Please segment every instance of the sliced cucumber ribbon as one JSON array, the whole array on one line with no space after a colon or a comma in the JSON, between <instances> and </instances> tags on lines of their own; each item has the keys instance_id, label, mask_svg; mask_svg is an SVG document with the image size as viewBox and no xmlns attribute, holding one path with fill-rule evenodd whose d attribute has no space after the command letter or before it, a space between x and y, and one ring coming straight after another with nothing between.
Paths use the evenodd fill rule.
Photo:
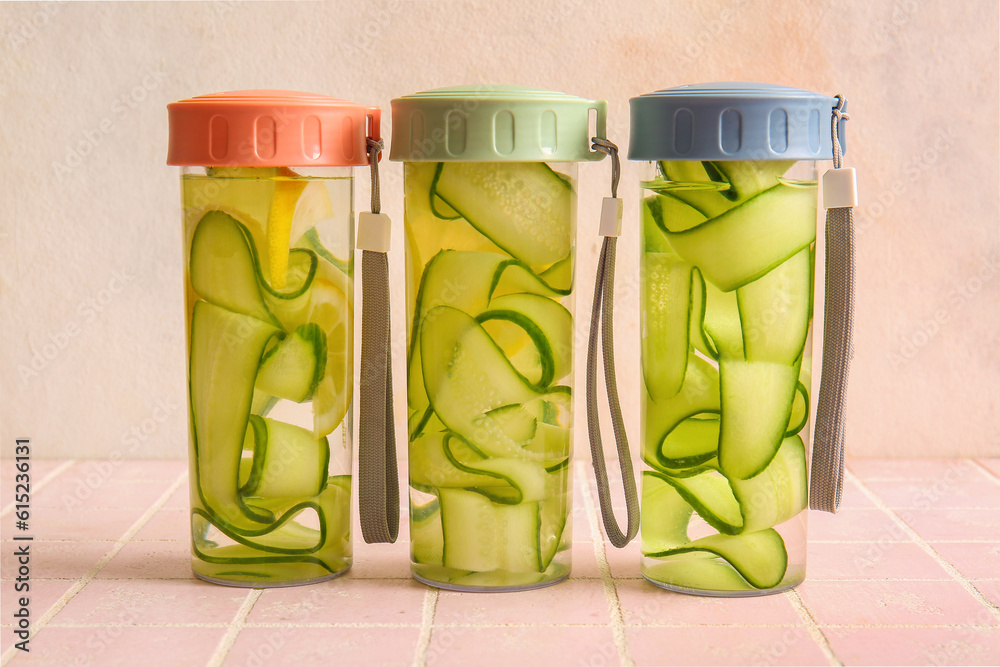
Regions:
<instances>
[{"instance_id":1,"label":"sliced cucumber ribbon","mask_svg":"<svg viewBox=\"0 0 1000 667\"><path fill-rule=\"evenodd\" d=\"M808 421L810 358L803 355L812 316L813 244L815 237L815 188L788 184L781 177L790 163L771 162L755 163L661 162L661 175L672 183L643 200L645 282L643 288L644 461L652 468L643 477L643 552L653 563L644 565L649 576L668 584L695 589L748 590L777 587L785 577L789 559L782 536L774 529L806 509L808 498L805 447L799 433ZM686 532L693 513L717 533L691 539Z\"/></svg>"},{"instance_id":2,"label":"sliced cucumber ribbon","mask_svg":"<svg viewBox=\"0 0 1000 667\"><path fill-rule=\"evenodd\" d=\"M210 568L202 574L294 580L303 576L291 564L304 563L317 566L316 576L343 570L344 541L349 534L350 480L328 478L330 447L324 434L262 417L279 398L301 403L312 398L314 412L322 411L322 402L314 395L322 382L340 383L340 394L349 390L342 378L331 379L327 335L334 335L310 319L317 308L347 306L347 300L321 291L320 266L313 250L294 247L288 254L284 289L275 289L264 273L254 237L248 227L223 211L212 209L204 213L195 226L191 240L189 270L195 301L192 305L190 339L190 393L197 501L191 513L195 555ZM211 525L232 544L213 544L206 539ZM317 530L302 524L305 515L315 515Z\"/></svg>"},{"instance_id":3,"label":"sliced cucumber ribbon","mask_svg":"<svg viewBox=\"0 0 1000 667\"><path fill-rule=\"evenodd\" d=\"M573 269L571 226L572 185L543 164L446 163L434 165L433 175L421 165L413 166L416 203L423 216L443 225L450 221L456 240L436 239L434 253L417 271L418 289L411 307L407 377L410 486L419 494L430 494L432 500L422 503L411 497L412 558L430 578L468 586L497 586L490 578L529 583L549 579L556 554L568 546L564 534L568 521L572 398L570 387L558 384L572 372L573 315L559 300L571 293ZM522 219L525 211L534 211L545 220ZM551 236L537 237L543 222Z\"/></svg>"}]
</instances>

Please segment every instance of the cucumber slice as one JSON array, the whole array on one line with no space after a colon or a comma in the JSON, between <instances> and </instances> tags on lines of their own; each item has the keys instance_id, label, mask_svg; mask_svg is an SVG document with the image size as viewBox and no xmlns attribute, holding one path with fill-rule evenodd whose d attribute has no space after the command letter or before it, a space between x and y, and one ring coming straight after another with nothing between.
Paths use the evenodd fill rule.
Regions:
<instances>
[{"instance_id":1,"label":"cucumber slice","mask_svg":"<svg viewBox=\"0 0 1000 667\"><path fill-rule=\"evenodd\" d=\"M808 333L812 300L811 277L811 249L805 248L762 277L736 290L745 347L745 356L748 361L768 361L790 365L801 355Z\"/></svg>"},{"instance_id":2,"label":"cucumber slice","mask_svg":"<svg viewBox=\"0 0 1000 667\"><path fill-rule=\"evenodd\" d=\"M660 195L652 195L644 200L646 210L652 224L656 226L662 232L683 232L698 226L710 219L698 209L680 200L673 194L662 194Z\"/></svg>"},{"instance_id":3,"label":"cucumber slice","mask_svg":"<svg viewBox=\"0 0 1000 667\"><path fill-rule=\"evenodd\" d=\"M423 384L422 357L420 353L420 330L428 312L439 306L447 305L477 316L488 307L490 296L489 289L499 268L507 260L503 255L488 253L442 250L431 259L424 270L417 296L409 343L410 347L408 374L408 404L411 409L422 409L429 405Z\"/></svg>"},{"instance_id":4,"label":"cucumber slice","mask_svg":"<svg viewBox=\"0 0 1000 667\"><path fill-rule=\"evenodd\" d=\"M574 268L573 257L572 253L563 259L558 261L539 274L539 278L545 285L558 294L563 295L569 294L573 289Z\"/></svg>"},{"instance_id":5,"label":"cucumber slice","mask_svg":"<svg viewBox=\"0 0 1000 667\"><path fill-rule=\"evenodd\" d=\"M710 526L727 535L739 535L743 530L744 521L741 507L732 490L726 477L714 470L708 470L699 474L681 477L664 476L663 480L674 487L680 495Z\"/></svg>"},{"instance_id":6,"label":"cucumber slice","mask_svg":"<svg viewBox=\"0 0 1000 667\"><path fill-rule=\"evenodd\" d=\"M772 588L778 585L784 577L786 571L788 558L784 543L780 535L772 529L735 536L719 534L708 536L691 542L685 546L648 555L655 558L663 558L700 551L716 555L728 562L749 584L759 589Z\"/></svg>"},{"instance_id":7,"label":"cucumber slice","mask_svg":"<svg viewBox=\"0 0 1000 667\"><path fill-rule=\"evenodd\" d=\"M246 506L238 493L240 462L249 421L254 382L264 347L279 330L256 318L228 311L203 300L194 305L190 337L190 398L197 494L215 525L229 525L233 531L260 529L259 523L269 523L272 519L269 514L255 513Z\"/></svg>"},{"instance_id":8,"label":"cucumber slice","mask_svg":"<svg viewBox=\"0 0 1000 667\"><path fill-rule=\"evenodd\" d=\"M312 250L319 257L335 267L344 274L348 276L353 274L353 258L347 259L342 259L336 256L323 244L315 227L311 227L306 231L298 242L302 244L306 248Z\"/></svg>"},{"instance_id":9,"label":"cucumber slice","mask_svg":"<svg viewBox=\"0 0 1000 667\"><path fill-rule=\"evenodd\" d=\"M312 284L318 268L318 259L316 253L306 248L290 248L285 264L281 269L270 269L282 271L283 280L277 285L271 282L265 277L259 264L257 265L258 279L268 302L273 303L277 300L293 301L303 296Z\"/></svg>"},{"instance_id":10,"label":"cucumber slice","mask_svg":"<svg viewBox=\"0 0 1000 667\"><path fill-rule=\"evenodd\" d=\"M651 580L679 588L695 591L709 590L714 591L752 591L756 589L751 585L726 561L710 557L712 555L705 552L691 552L677 555L661 561L656 561L652 564L643 564L642 571Z\"/></svg>"},{"instance_id":11,"label":"cucumber slice","mask_svg":"<svg viewBox=\"0 0 1000 667\"><path fill-rule=\"evenodd\" d=\"M567 455L563 464L547 471L545 495L538 503L538 520L537 551L538 561L537 568L539 572L544 572L549 568L558 552L569 545L564 543L564 538L569 539L566 530L569 518L570 491L569 486L569 459Z\"/></svg>"},{"instance_id":12,"label":"cucumber slice","mask_svg":"<svg viewBox=\"0 0 1000 667\"><path fill-rule=\"evenodd\" d=\"M643 553L657 553L672 549L689 542L687 528L693 509L680 495L674 486L668 483L666 477L649 471L644 471L642 477L642 511L640 517L640 526Z\"/></svg>"},{"instance_id":13,"label":"cucumber slice","mask_svg":"<svg viewBox=\"0 0 1000 667\"><path fill-rule=\"evenodd\" d=\"M659 451L658 461L664 469L683 469L692 468L708 462L716 456L719 441L720 423L717 414L706 418L693 417L686 419L676 426L664 439Z\"/></svg>"},{"instance_id":14,"label":"cucumber slice","mask_svg":"<svg viewBox=\"0 0 1000 667\"><path fill-rule=\"evenodd\" d=\"M701 281L705 291L706 303L703 325L704 330L708 335L713 347L718 353L712 357L718 359L744 359L744 346L742 326L738 304L738 298L736 292L724 292L708 281Z\"/></svg>"},{"instance_id":15,"label":"cucumber slice","mask_svg":"<svg viewBox=\"0 0 1000 667\"><path fill-rule=\"evenodd\" d=\"M503 406L527 403L540 394L512 368L500 350L479 323L464 312L447 306L440 306L429 312L421 328L420 346L425 389L435 413L447 427L460 435L474 447L488 457L527 457L515 435L504 430L504 417L490 415L491 411Z\"/></svg>"},{"instance_id":16,"label":"cucumber slice","mask_svg":"<svg viewBox=\"0 0 1000 667\"><path fill-rule=\"evenodd\" d=\"M699 267L706 279L724 291L731 291L756 279L815 241L816 231L816 188L778 185L735 207L704 224L683 232L667 232L667 238L676 252L687 261Z\"/></svg>"},{"instance_id":17,"label":"cucumber slice","mask_svg":"<svg viewBox=\"0 0 1000 667\"><path fill-rule=\"evenodd\" d=\"M723 194L732 201L741 202L751 198L779 184L778 178L791 168L795 161L718 161L709 163L730 186Z\"/></svg>"},{"instance_id":18,"label":"cucumber slice","mask_svg":"<svg viewBox=\"0 0 1000 667\"><path fill-rule=\"evenodd\" d=\"M664 467L660 460L661 445L664 439L683 421L689 417L705 413L718 413L720 409L719 372L705 360L694 356L689 360L685 380L679 393L668 401L661 403L654 402L648 396L644 402L644 410L643 457L647 464L656 469Z\"/></svg>"},{"instance_id":19,"label":"cucumber slice","mask_svg":"<svg viewBox=\"0 0 1000 667\"><path fill-rule=\"evenodd\" d=\"M440 501L444 544L443 563L446 567L477 572L500 570L511 572L538 572L538 549L524 549L525 545L537 545L538 521L539 517L537 503L507 504L495 504L483 495L470 490L456 489L440 489Z\"/></svg>"},{"instance_id":20,"label":"cucumber slice","mask_svg":"<svg viewBox=\"0 0 1000 667\"><path fill-rule=\"evenodd\" d=\"M260 391L255 389L253 396L250 413L261 416L266 416L279 400L277 397L268 395Z\"/></svg>"},{"instance_id":21,"label":"cucumber slice","mask_svg":"<svg viewBox=\"0 0 1000 667\"><path fill-rule=\"evenodd\" d=\"M674 253L661 229L663 227L661 197L654 194L644 198L641 205L643 220L643 245L642 249L644 253L662 253L666 252Z\"/></svg>"},{"instance_id":22,"label":"cucumber slice","mask_svg":"<svg viewBox=\"0 0 1000 667\"><path fill-rule=\"evenodd\" d=\"M319 494L326 485L330 454L329 444L326 438L316 438L311 431L286 423L252 415L250 418L255 439L252 468L248 480L239 491L244 495L265 498L304 499Z\"/></svg>"},{"instance_id":23,"label":"cucumber slice","mask_svg":"<svg viewBox=\"0 0 1000 667\"><path fill-rule=\"evenodd\" d=\"M528 266L516 259L505 260L496 270L490 287L490 298L512 294L525 293L538 295L556 299L570 294L573 286L573 256L571 255L538 274L534 273Z\"/></svg>"},{"instance_id":24,"label":"cucumber slice","mask_svg":"<svg viewBox=\"0 0 1000 667\"><path fill-rule=\"evenodd\" d=\"M443 562L444 541L439 500L435 498L428 503L424 504L411 503L410 515L411 519L411 558L416 563L441 566Z\"/></svg>"},{"instance_id":25,"label":"cucumber slice","mask_svg":"<svg viewBox=\"0 0 1000 667\"><path fill-rule=\"evenodd\" d=\"M761 472L771 462L782 442L789 421L793 397L798 380L799 367L770 362L756 362L722 359L720 363L721 391L721 431L719 445L719 460L722 472L731 479L747 479Z\"/></svg>"},{"instance_id":26,"label":"cucumber slice","mask_svg":"<svg viewBox=\"0 0 1000 667\"><path fill-rule=\"evenodd\" d=\"M409 457L409 474L411 486L430 493L439 488L458 488L492 486L497 484L497 477L471 471L464 466L460 467L453 462L456 457L468 460L472 458L484 459L466 446L467 452L466 456L446 451L446 442L454 436L446 432L430 432L411 442Z\"/></svg>"},{"instance_id":27,"label":"cucumber slice","mask_svg":"<svg viewBox=\"0 0 1000 667\"><path fill-rule=\"evenodd\" d=\"M788 427L785 433L785 437L789 437L798 433L804 428L808 421L809 415L809 390L800 380L796 386L796 392L793 401Z\"/></svg>"},{"instance_id":28,"label":"cucumber slice","mask_svg":"<svg viewBox=\"0 0 1000 667\"><path fill-rule=\"evenodd\" d=\"M197 295L208 302L230 311L250 316L276 326L281 326L265 304L263 294L257 278L259 271L255 248L252 237L246 228L229 215L220 211L210 211L203 216L196 227L191 245L191 254L189 267L191 284Z\"/></svg>"},{"instance_id":29,"label":"cucumber slice","mask_svg":"<svg viewBox=\"0 0 1000 667\"><path fill-rule=\"evenodd\" d=\"M534 462L509 458L487 459L473 453L472 449L453 436L447 434L442 441L443 452L448 462L458 471L475 477L476 481L470 484L472 477L466 478L462 487L473 488L497 503L504 504L515 504L540 500L546 497L547 474L543 466Z\"/></svg>"},{"instance_id":30,"label":"cucumber slice","mask_svg":"<svg viewBox=\"0 0 1000 667\"><path fill-rule=\"evenodd\" d=\"M806 508L808 500L808 490L805 449L802 439L797 435L785 439L774 458L763 472L747 480L730 479L732 490L740 504L743 517L742 532L755 532L781 524L795 516Z\"/></svg>"},{"instance_id":31,"label":"cucumber slice","mask_svg":"<svg viewBox=\"0 0 1000 667\"><path fill-rule=\"evenodd\" d=\"M437 193L437 185L444 163L437 163L433 165L434 170L434 174L429 191L429 207L434 216L446 220L453 220L463 217L443 200Z\"/></svg>"},{"instance_id":32,"label":"cucumber slice","mask_svg":"<svg viewBox=\"0 0 1000 667\"><path fill-rule=\"evenodd\" d=\"M714 340L708 333L705 325L707 313L707 290L706 283L697 268L692 268L691 303L690 308L691 314L689 326L690 331L689 338L694 349L706 357L718 360L720 354Z\"/></svg>"},{"instance_id":33,"label":"cucumber slice","mask_svg":"<svg viewBox=\"0 0 1000 667\"><path fill-rule=\"evenodd\" d=\"M237 544L221 545L206 541L203 536L211 516L199 507L192 510L193 550L200 562L194 563L198 573L209 578L252 578L270 583L295 582L343 571L350 565L350 476L330 477L325 489L315 499L288 509L278 521L265 527L250 539L241 534L232 532L226 524L212 523ZM318 514L320 527L318 531L289 522L304 510L313 510Z\"/></svg>"},{"instance_id":34,"label":"cucumber slice","mask_svg":"<svg viewBox=\"0 0 1000 667\"><path fill-rule=\"evenodd\" d=\"M687 283L659 301L643 296L645 306L644 339L658 324L664 341L669 333L672 350L665 354L666 345L643 346L643 375L645 384L643 458L653 469L643 474L643 574L655 581L690 590L749 591L778 586L786 576L788 556L781 535L773 529L804 511L807 501L806 452L798 433L808 422L808 379L811 360L803 355L811 321L816 195L811 183L788 183L781 178L791 162L662 162L658 179L641 184L654 193L643 200L645 286L650 294L670 283L661 275L674 270ZM699 517L694 541L688 540L688 525L695 512ZM670 378L670 389L678 388L678 373L684 378L675 394L663 393L663 378ZM718 372L696 353L718 361ZM705 536L703 522L719 533Z\"/></svg>"},{"instance_id":35,"label":"cucumber slice","mask_svg":"<svg viewBox=\"0 0 1000 667\"><path fill-rule=\"evenodd\" d=\"M522 331L522 335L500 346L515 368L526 378L538 377L529 381L540 388L549 386L553 382L563 378L572 371L572 316L565 307L549 298L533 294L512 294L494 298L490 302L488 310L477 317L478 322L505 321L514 324ZM530 340L532 344L531 354L517 359L508 350L526 350L525 343Z\"/></svg>"},{"instance_id":36,"label":"cucumber slice","mask_svg":"<svg viewBox=\"0 0 1000 667\"><path fill-rule=\"evenodd\" d=\"M729 186L709 162L689 161L664 161L658 163L662 180L641 183L644 187L659 193L668 195L695 209L707 218L713 218L732 208L733 202L726 194Z\"/></svg>"},{"instance_id":37,"label":"cucumber slice","mask_svg":"<svg viewBox=\"0 0 1000 667\"><path fill-rule=\"evenodd\" d=\"M326 343L326 336L318 324L310 323L299 327L289 336L272 348L262 361L256 380L255 388L266 394L300 403L310 399L323 377L327 358Z\"/></svg>"},{"instance_id":38,"label":"cucumber slice","mask_svg":"<svg viewBox=\"0 0 1000 667\"><path fill-rule=\"evenodd\" d=\"M190 227L209 211L220 211L232 216L247 227L253 234L255 244L260 251L266 253L263 225L267 218L276 183L270 176L258 177L228 177L222 181L213 169L210 176L187 174L182 177L183 202L186 226ZM188 243L185 247L190 249L190 237ZM257 172L264 172L265 168L260 168Z\"/></svg>"},{"instance_id":39,"label":"cucumber slice","mask_svg":"<svg viewBox=\"0 0 1000 667\"><path fill-rule=\"evenodd\" d=\"M545 267L567 258L572 248L573 186L543 163L485 162L447 162L441 164L436 183L436 194L485 236L512 256L533 267Z\"/></svg>"},{"instance_id":40,"label":"cucumber slice","mask_svg":"<svg viewBox=\"0 0 1000 667\"><path fill-rule=\"evenodd\" d=\"M674 253L647 253L643 256L646 279L642 284L643 311L642 340L643 377L647 391L654 401L669 399L680 391L685 376L691 345L692 270L691 266L678 260Z\"/></svg>"}]
</instances>

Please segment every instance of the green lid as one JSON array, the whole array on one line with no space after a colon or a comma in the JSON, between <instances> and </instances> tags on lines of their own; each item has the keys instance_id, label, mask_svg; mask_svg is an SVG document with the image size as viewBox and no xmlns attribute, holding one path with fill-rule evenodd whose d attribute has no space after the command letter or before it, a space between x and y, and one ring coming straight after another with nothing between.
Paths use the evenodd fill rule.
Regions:
<instances>
[{"instance_id":1,"label":"green lid","mask_svg":"<svg viewBox=\"0 0 1000 667\"><path fill-rule=\"evenodd\" d=\"M591 136L588 126L591 109L596 112L596 136L606 137L606 101L586 99L558 92L513 86L480 85L438 89L416 93L392 100L392 135L390 159L400 161L569 161L600 160L605 154L591 150Z\"/></svg>"}]
</instances>

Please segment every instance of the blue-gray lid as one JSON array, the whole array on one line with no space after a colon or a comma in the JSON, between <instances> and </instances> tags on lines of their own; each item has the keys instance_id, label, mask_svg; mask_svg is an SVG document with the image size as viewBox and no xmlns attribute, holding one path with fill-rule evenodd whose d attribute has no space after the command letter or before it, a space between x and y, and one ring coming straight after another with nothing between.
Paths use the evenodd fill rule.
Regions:
<instances>
[{"instance_id":1,"label":"blue-gray lid","mask_svg":"<svg viewBox=\"0 0 1000 667\"><path fill-rule=\"evenodd\" d=\"M630 99L631 125L628 158L634 160L775 160L832 159L831 115L838 98L790 87L761 83L728 82L677 86ZM845 139L843 121L838 134L843 147Z\"/></svg>"}]
</instances>

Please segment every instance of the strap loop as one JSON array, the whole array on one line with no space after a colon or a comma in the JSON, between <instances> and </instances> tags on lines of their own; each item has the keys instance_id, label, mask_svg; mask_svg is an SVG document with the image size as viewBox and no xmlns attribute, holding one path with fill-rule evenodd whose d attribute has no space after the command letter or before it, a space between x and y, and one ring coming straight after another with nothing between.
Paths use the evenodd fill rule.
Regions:
<instances>
[{"instance_id":1,"label":"strap loop","mask_svg":"<svg viewBox=\"0 0 1000 667\"><path fill-rule=\"evenodd\" d=\"M371 248L388 248L388 217L380 213L380 194L377 158L384 147L383 141L369 138L367 143L371 172L371 213L361 213L359 224L376 225L379 229L358 231L358 247L362 248L362 277L363 281L362 332L359 424L359 508L362 532L366 543L395 542L398 535L400 508L394 425L391 365L390 318L388 263L385 252ZM373 241L372 237L385 238L384 245Z\"/></svg>"},{"instance_id":2,"label":"strap loop","mask_svg":"<svg viewBox=\"0 0 1000 667\"><path fill-rule=\"evenodd\" d=\"M617 236L604 233L611 230L601 230L605 237L597 270L590 334L588 344L586 390L587 412L592 459L603 521L610 542L616 547L624 547L635 537L639 528L639 501L618 393L614 360L613 326L614 282ZM606 387L626 501L627 527L623 534L613 511L601 433L597 393L597 351L599 334L601 338ZM617 199L617 189L620 177L620 164L617 146L608 140L596 137L592 139L594 150L608 154L612 160L611 198L605 198L604 210L613 208L620 221L621 201Z\"/></svg>"},{"instance_id":3,"label":"strap loop","mask_svg":"<svg viewBox=\"0 0 1000 667\"><path fill-rule=\"evenodd\" d=\"M855 272L855 250L853 206L844 205L827 209L826 238L825 313L822 370L816 414L810 489L810 505L812 509L835 513L839 507L843 491L846 418L846 397L850 364L853 354L853 331ZM837 94L838 104L832 111L833 164L835 174L839 170L848 171L842 167L842 150L839 135L839 123L850 118L845 112L846 98ZM844 197L830 198L832 204L856 204L856 194L849 192ZM833 177L832 184L849 178L853 187L854 173Z\"/></svg>"}]
</instances>

